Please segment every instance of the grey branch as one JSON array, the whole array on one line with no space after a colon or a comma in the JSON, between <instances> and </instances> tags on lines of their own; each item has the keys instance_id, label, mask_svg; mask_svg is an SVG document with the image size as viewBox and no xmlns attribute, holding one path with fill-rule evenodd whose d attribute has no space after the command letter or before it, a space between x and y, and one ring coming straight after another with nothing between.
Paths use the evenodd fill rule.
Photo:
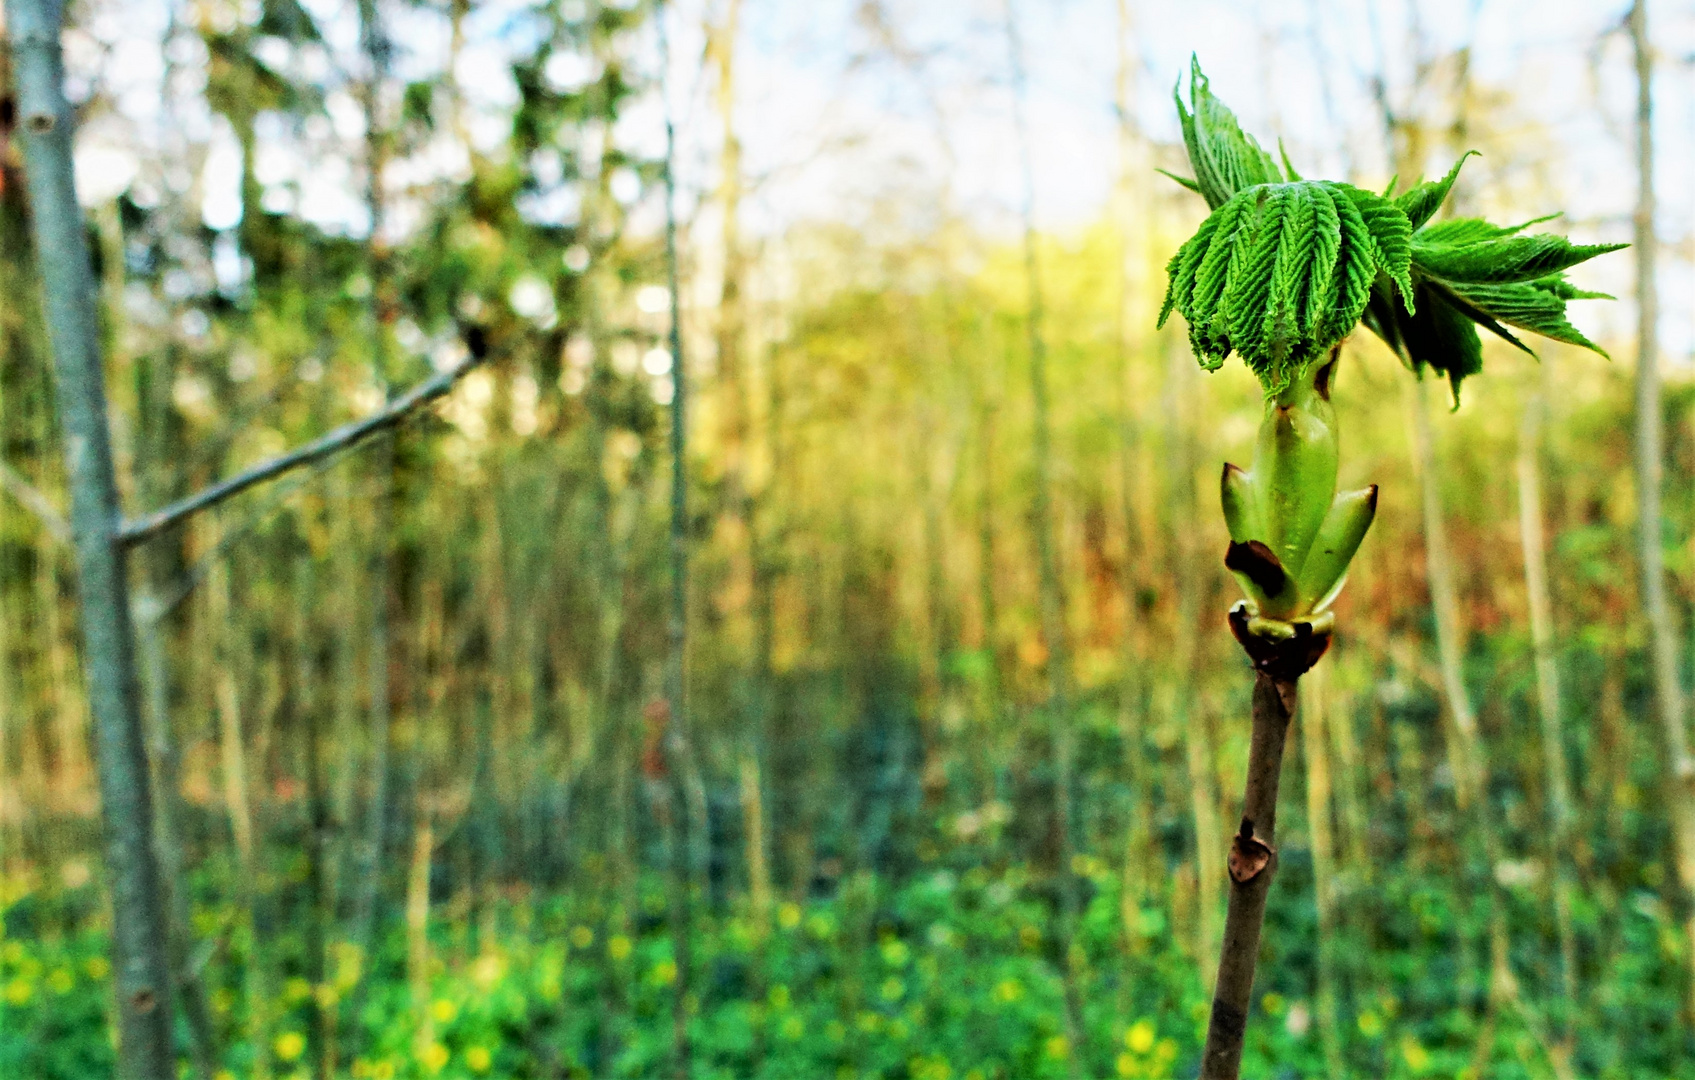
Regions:
<instances>
[{"instance_id":1,"label":"grey branch","mask_svg":"<svg viewBox=\"0 0 1695 1080\"><path fill-rule=\"evenodd\" d=\"M38 518L49 534L62 543L70 543L72 539L71 529L65 517L42 492L7 464L0 462L0 488L4 488L17 502L30 511Z\"/></svg>"},{"instance_id":2,"label":"grey branch","mask_svg":"<svg viewBox=\"0 0 1695 1080\"><path fill-rule=\"evenodd\" d=\"M473 348L471 355L451 369L431 377L395 399L372 416L342 426L301 447L258 464L150 514L123 522L116 532L117 541L125 545L137 545L194 514L211 507L258 484L348 450L373 435L397 425L420 408L447 394L458 380L485 361L485 350Z\"/></svg>"}]
</instances>

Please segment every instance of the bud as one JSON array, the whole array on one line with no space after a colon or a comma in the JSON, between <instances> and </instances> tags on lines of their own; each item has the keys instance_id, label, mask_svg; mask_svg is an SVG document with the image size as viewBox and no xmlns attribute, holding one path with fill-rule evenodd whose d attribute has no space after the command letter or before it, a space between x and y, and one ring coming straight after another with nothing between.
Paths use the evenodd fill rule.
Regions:
<instances>
[{"instance_id":1,"label":"bud","mask_svg":"<svg viewBox=\"0 0 1695 1080\"><path fill-rule=\"evenodd\" d=\"M1339 591L1349 564L1375 514L1376 486L1337 495L1338 441L1330 388L1340 346L1324 362L1311 365L1266 402L1266 412L1257 437L1252 471L1227 464L1221 479L1221 500L1232 543L1225 561L1252 603L1254 618L1289 622L1323 613Z\"/></svg>"}]
</instances>

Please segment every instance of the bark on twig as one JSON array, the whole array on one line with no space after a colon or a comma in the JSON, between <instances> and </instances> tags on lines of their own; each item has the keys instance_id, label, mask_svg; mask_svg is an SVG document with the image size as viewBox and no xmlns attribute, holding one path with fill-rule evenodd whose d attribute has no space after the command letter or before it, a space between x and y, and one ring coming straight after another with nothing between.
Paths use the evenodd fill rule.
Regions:
<instances>
[{"instance_id":1,"label":"bark on twig","mask_svg":"<svg viewBox=\"0 0 1695 1080\"><path fill-rule=\"evenodd\" d=\"M298 449L269 459L152 513L124 522L116 532L119 543L132 546L145 541L192 515L209 508L260 483L350 449L374 435L392 429L417 410L448 393L461 378L482 363L486 357L486 350L476 346L468 357L448 371L437 374L392 401L372 416L341 426ZM480 343L480 335L472 334L472 338Z\"/></svg>"},{"instance_id":2,"label":"bark on twig","mask_svg":"<svg viewBox=\"0 0 1695 1080\"><path fill-rule=\"evenodd\" d=\"M1284 745L1296 698L1297 679L1282 680L1262 670L1258 672L1253 695L1251 743L1241 825L1232 845L1229 868L1231 883L1225 931L1200 1076L1201 1080L1237 1080L1267 898L1276 867L1275 831L1276 809Z\"/></svg>"}]
</instances>

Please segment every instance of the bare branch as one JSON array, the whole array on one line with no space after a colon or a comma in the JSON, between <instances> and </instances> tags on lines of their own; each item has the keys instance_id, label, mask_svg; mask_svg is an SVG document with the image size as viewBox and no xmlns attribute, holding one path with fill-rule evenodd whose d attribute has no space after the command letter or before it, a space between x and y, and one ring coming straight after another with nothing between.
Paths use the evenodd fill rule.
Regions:
<instances>
[{"instance_id":1,"label":"bare branch","mask_svg":"<svg viewBox=\"0 0 1695 1080\"><path fill-rule=\"evenodd\" d=\"M448 393L459 379L481 364L487 356L479 333L470 333L471 355L450 370L435 375L394 400L374 415L338 428L296 450L269 459L150 514L123 522L115 537L124 545L137 545L194 514L211 507L255 485L355 447L369 437L398 425L414 412Z\"/></svg>"},{"instance_id":2,"label":"bare branch","mask_svg":"<svg viewBox=\"0 0 1695 1080\"><path fill-rule=\"evenodd\" d=\"M71 529L66 519L45 495L6 463L0 461L0 486L18 502L38 518L49 534L62 543L70 543L72 539Z\"/></svg>"}]
</instances>

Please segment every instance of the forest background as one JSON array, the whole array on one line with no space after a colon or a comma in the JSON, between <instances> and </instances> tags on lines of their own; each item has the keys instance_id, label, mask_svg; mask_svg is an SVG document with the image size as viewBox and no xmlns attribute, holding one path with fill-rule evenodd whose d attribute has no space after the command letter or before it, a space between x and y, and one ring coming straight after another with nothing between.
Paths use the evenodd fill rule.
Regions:
<instances>
[{"instance_id":1,"label":"forest background","mask_svg":"<svg viewBox=\"0 0 1695 1080\"><path fill-rule=\"evenodd\" d=\"M1173 1077L1194 1074L1222 920L1223 864L1247 749L1245 662L1224 630L1226 531L1210 495L1222 460L1248 458L1259 392L1240 364L1201 374L1178 326L1154 331L1165 263L1204 208L1154 168L1187 173L1168 90L1197 51L1221 96L1308 174L1402 186L1477 148L1454 192L1460 212L1516 222L1559 210L1573 240L1636 243L1574 275L1620 301L1577 305L1572 318L1613 360L1544 342L1537 361L1497 345L1457 409L1363 333L1349 340L1336 392L1349 452L1343 485L1382 484L1380 513L1338 605L1343 632L1302 696L1247 1075L1695 1077L1695 867L1674 836L1685 691L1695 680L1695 8L1683 3L1355 2L832 3L449 0L85 2L68 10L66 87L78 109L77 178L99 277L118 480L132 514L153 509L357 417L486 345L488 360L413 424L160 532L130 555L180 1067L193 1076ZM83 1077L113 1070L111 927L60 443L20 152L0 157L0 1031L0 1077ZM685 623L670 625L673 366L680 351L688 399ZM671 345L664 177L675 176L681 335ZM1658 536L1668 603L1657 618L1638 551ZM1083 887L1076 935L1055 929L1064 877ZM1642 370L1666 380L1657 408L1638 409ZM1643 515L1642 477L1664 484L1662 513ZM1054 718L1075 732L1074 753L1055 756ZM667 681L680 628L681 699Z\"/></svg>"}]
</instances>

